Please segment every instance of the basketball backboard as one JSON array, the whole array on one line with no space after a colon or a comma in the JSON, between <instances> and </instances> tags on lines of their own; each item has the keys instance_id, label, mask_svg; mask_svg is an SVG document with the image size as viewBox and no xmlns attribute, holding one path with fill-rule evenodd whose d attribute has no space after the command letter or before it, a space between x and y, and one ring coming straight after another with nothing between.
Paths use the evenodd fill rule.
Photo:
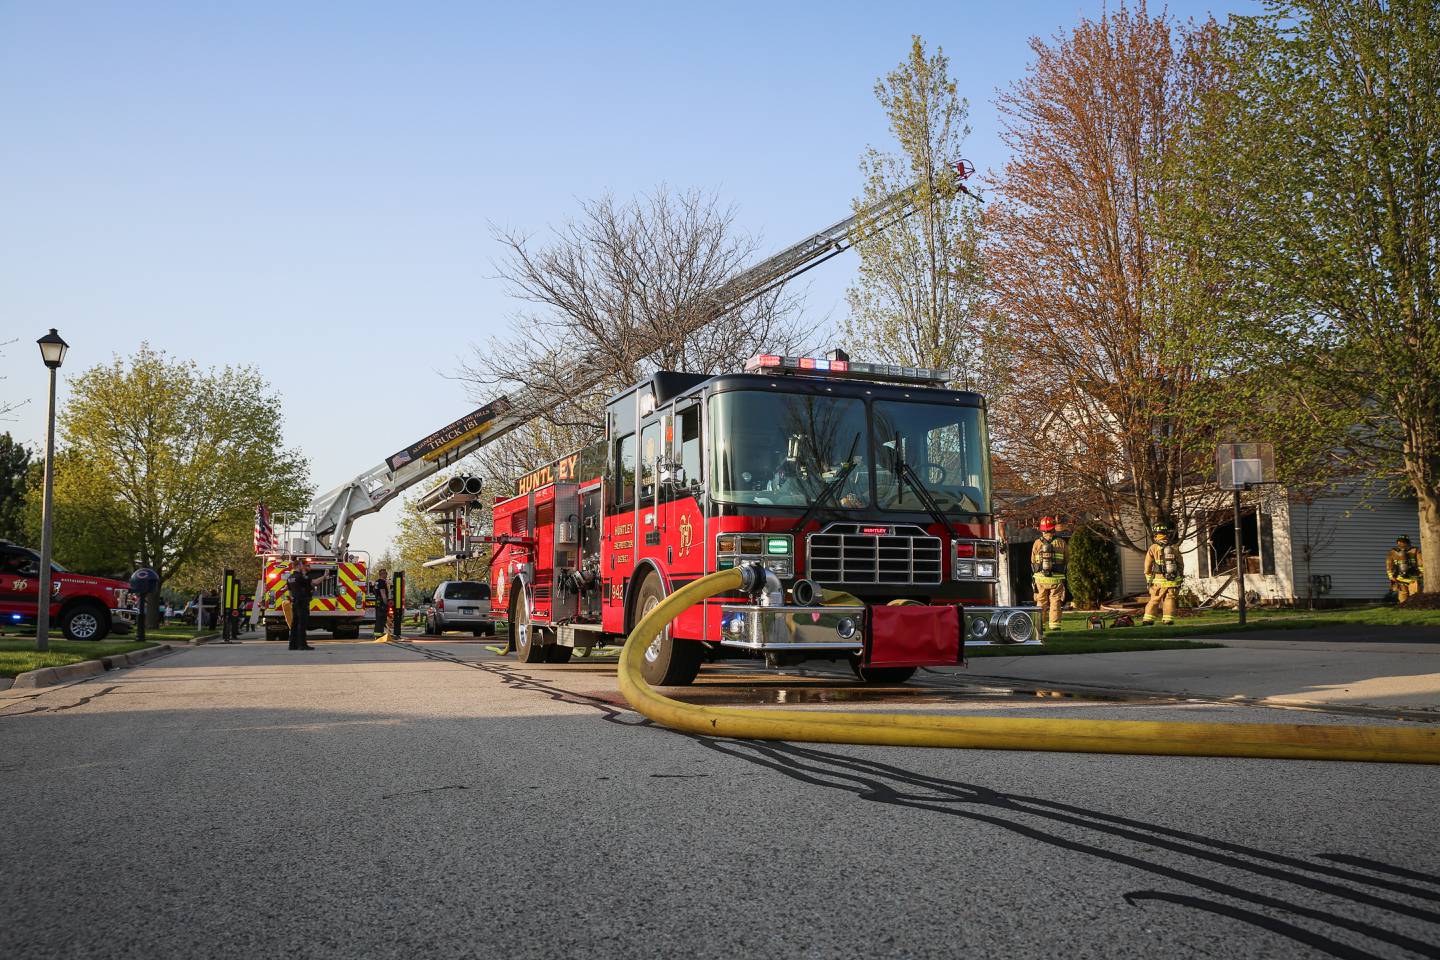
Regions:
<instances>
[{"instance_id":1,"label":"basketball backboard","mask_svg":"<svg viewBox=\"0 0 1440 960\"><path fill-rule=\"evenodd\" d=\"M1243 489L1253 485L1275 482L1273 445L1269 443L1231 443L1217 445L1217 485L1224 490Z\"/></svg>"}]
</instances>

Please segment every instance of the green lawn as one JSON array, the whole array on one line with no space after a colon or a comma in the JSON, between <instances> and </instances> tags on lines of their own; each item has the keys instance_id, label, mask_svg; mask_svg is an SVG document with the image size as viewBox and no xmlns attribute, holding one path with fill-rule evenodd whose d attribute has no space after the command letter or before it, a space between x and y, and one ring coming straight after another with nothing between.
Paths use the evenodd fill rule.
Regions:
<instances>
[{"instance_id":1,"label":"green lawn","mask_svg":"<svg viewBox=\"0 0 1440 960\"><path fill-rule=\"evenodd\" d=\"M146 640L177 641L187 642L198 635L193 627L186 625L166 625L168 626L147 628ZM18 638L24 640L33 640L35 635L35 625L10 625L0 628L0 641L7 641ZM120 634L112 631L105 641L107 643L121 643L134 641L135 632L132 628L128 633ZM63 632L58 628L52 628L49 632L53 648L55 641L64 641ZM218 630L205 630L201 635L214 634Z\"/></svg>"},{"instance_id":2,"label":"green lawn","mask_svg":"<svg viewBox=\"0 0 1440 960\"><path fill-rule=\"evenodd\" d=\"M1316 610L1256 609L1247 612L1247 623L1242 627L1234 610L1206 610L1180 616L1173 626L1140 626L1138 616L1135 627L1088 631L1085 626L1090 614L1082 612L1066 612L1062 618L1064 627L1058 636L1066 638L1101 635L1108 637L1123 635L1130 639L1153 638L1179 638L1228 634L1259 630L1299 630L1338 626L1377 626L1440 627L1440 610L1406 610L1394 605Z\"/></svg>"},{"instance_id":3,"label":"green lawn","mask_svg":"<svg viewBox=\"0 0 1440 960\"><path fill-rule=\"evenodd\" d=\"M50 640L48 652L40 653L34 650L34 636L27 639L7 638L0 639L0 677L12 678L23 672L48 667L61 666L106 656L131 652L153 646L151 642L142 643L132 642L111 643L75 642L60 640Z\"/></svg>"}]
</instances>

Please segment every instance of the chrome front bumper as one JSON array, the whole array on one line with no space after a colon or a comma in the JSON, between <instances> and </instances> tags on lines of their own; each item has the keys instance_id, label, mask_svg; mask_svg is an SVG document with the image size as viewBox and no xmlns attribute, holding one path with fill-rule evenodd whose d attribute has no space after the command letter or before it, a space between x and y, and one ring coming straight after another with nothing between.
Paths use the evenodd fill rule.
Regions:
<instances>
[{"instance_id":1,"label":"chrome front bumper","mask_svg":"<svg viewBox=\"0 0 1440 960\"><path fill-rule=\"evenodd\" d=\"M861 606L825 606L821 607L734 605L722 605L720 645L758 651L824 650L854 652L862 651L865 628L866 607Z\"/></svg>"},{"instance_id":2,"label":"chrome front bumper","mask_svg":"<svg viewBox=\"0 0 1440 960\"><path fill-rule=\"evenodd\" d=\"M816 650L859 652L863 650L867 614L865 606L767 606L726 604L722 606L720 645L755 651L793 651ZM1039 645L1039 607L963 606L962 610L966 625L966 646Z\"/></svg>"}]
</instances>

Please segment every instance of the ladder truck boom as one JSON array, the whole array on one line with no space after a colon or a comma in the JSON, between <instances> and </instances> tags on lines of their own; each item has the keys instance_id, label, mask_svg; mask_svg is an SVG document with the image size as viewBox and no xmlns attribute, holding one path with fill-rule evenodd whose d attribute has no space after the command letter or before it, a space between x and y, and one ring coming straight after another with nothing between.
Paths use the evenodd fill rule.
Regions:
<instances>
[{"instance_id":1,"label":"ladder truck boom","mask_svg":"<svg viewBox=\"0 0 1440 960\"><path fill-rule=\"evenodd\" d=\"M313 530L305 535L307 549L300 552L345 555L351 526L356 519L377 512L403 492L533 419L554 404L554 394L533 387L495 400L338 487L315 498L306 513L314 520ZM871 230L882 230L908 217L916 210L917 187L913 185L896 192L745 269L702 296L682 320L677 335L684 336L697 331L722 316L782 287L793 279L850 248L854 229L863 224ZM575 361L567 389L578 394L603 382L606 372L597 351L588 351Z\"/></svg>"}]
</instances>

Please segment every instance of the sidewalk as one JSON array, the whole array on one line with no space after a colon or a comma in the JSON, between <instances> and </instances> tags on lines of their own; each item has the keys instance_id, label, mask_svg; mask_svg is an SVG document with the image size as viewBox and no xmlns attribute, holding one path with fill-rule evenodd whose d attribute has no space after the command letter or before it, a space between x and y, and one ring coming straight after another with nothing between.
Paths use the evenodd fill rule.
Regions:
<instances>
[{"instance_id":1,"label":"sidewalk","mask_svg":"<svg viewBox=\"0 0 1440 960\"><path fill-rule=\"evenodd\" d=\"M1224 648L1065 656L993 657L971 661L970 669L955 672L966 678L1049 683L1094 691L1107 689L1326 708L1431 712L1440 721L1440 646L1423 643L1359 643L1218 638Z\"/></svg>"}]
</instances>

